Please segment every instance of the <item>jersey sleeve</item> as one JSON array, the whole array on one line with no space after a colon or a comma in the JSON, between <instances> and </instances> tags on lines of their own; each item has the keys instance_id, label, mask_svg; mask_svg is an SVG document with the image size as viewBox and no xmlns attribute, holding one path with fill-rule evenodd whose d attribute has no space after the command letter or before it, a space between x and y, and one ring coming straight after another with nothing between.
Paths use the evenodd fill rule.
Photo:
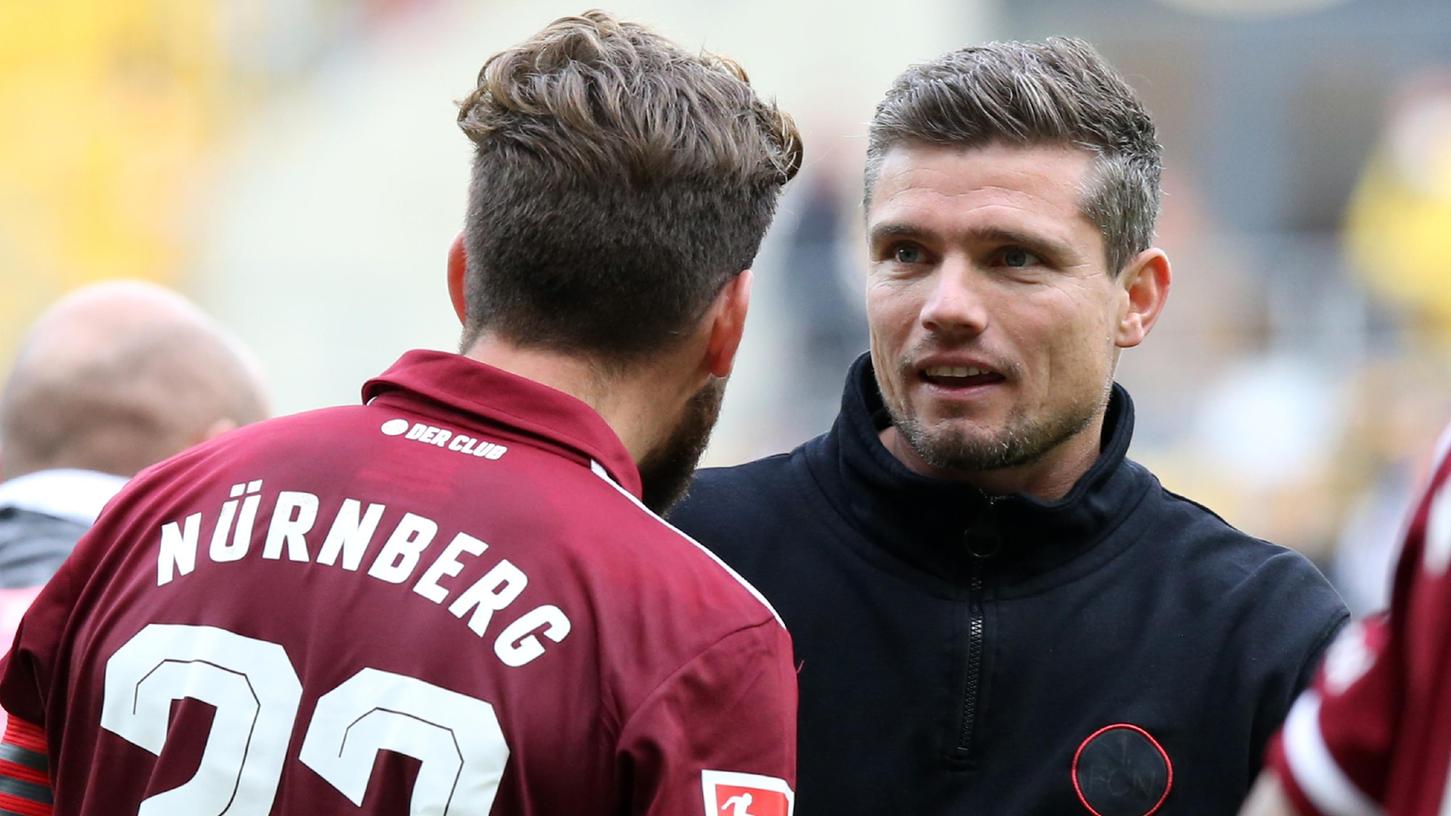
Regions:
<instances>
[{"instance_id":1,"label":"jersey sleeve","mask_svg":"<svg viewBox=\"0 0 1451 816\"><path fill-rule=\"evenodd\" d=\"M679 668L647 697L622 728L617 749L622 769L627 768L632 816L732 816L749 813L753 816L790 816L794 808L797 694L790 639L781 625L774 620L729 634Z\"/></svg>"},{"instance_id":2,"label":"jersey sleeve","mask_svg":"<svg viewBox=\"0 0 1451 816\"><path fill-rule=\"evenodd\" d=\"M1314 684L1295 702L1266 759L1294 807L1301 815L1381 813L1391 792L1395 762L1432 764L1439 780L1448 758L1405 751L1398 739L1408 728L1419 729L1433 713L1408 711L1412 699L1421 699L1428 684L1441 673L1451 626L1445 599L1451 596L1451 487L1451 464L1444 439L1430 483L1406 526L1388 614L1348 626L1328 651Z\"/></svg>"},{"instance_id":3,"label":"jersey sleeve","mask_svg":"<svg viewBox=\"0 0 1451 816\"><path fill-rule=\"evenodd\" d=\"M1268 764L1279 777L1290 802L1304 815L1378 812L1387 782L1387 762L1397 722L1401 693L1392 651L1390 622L1382 616L1349 625L1330 648L1317 679L1293 704L1282 730L1270 746Z\"/></svg>"},{"instance_id":4,"label":"jersey sleeve","mask_svg":"<svg viewBox=\"0 0 1451 816\"><path fill-rule=\"evenodd\" d=\"M0 813L12 813L21 816L50 816L53 809L52 793L49 780L47 752L44 732L37 726L12 717L8 720L0 746Z\"/></svg>"}]
</instances>

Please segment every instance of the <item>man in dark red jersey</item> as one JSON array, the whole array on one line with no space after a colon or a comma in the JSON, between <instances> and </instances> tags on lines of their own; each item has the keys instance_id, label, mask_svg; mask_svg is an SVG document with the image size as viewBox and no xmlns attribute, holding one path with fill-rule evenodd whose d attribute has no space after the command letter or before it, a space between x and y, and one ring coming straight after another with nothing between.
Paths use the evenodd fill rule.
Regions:
<instances>
[{"instance_id":1,"label":"man in dark red jersey","mask_svg":"<svg viewBox=\"0 0 1451 816\"><path fill-rule=\"evenodd\" d=\"M1361 816L1432 816L1451 812L1451 639L1451 430L1442 437L1431 480L1407 528L1388 613L1348 627L1328 652L1316 682L1294 704L1283 728L1270 747L1266 770L1246 804L1241 816Z\"/></svg>"},{"instance_id":2,"label":"man in dark red jersey","mask_svg":"<svg viewBox=\"0 0 1451 816\"><path fill-rule=\"evenodd\" d=\"M0 681L0 702L14 717L0 759L0 811L31 814L53 813L262 816L266 814L715 814L746 801L753 816L789 815L795 764L795 687L789 640L774 612L739 577L654 515L678 495L704 444L742 333L754 257L782 186L800 166L799 138L788 117L755 96L739 67L719 57L689 54L646 29L594 12L561 20L487 62L458 119L476 150L465 231L449 256L448 287L464 327L463 355L413 351L363 389L365 404L303 414L235 431L145 472L119 495L25 618Z\"/></svg>"}]
</instances>

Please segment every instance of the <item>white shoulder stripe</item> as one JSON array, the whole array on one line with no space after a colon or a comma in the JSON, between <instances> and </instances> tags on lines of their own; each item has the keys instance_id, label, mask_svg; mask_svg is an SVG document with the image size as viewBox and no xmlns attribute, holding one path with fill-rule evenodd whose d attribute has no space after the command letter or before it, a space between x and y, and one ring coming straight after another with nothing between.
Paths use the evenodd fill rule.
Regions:
<instances>
[{"instance_id":1,"label":"white shoulder stripe","mask_svg":"<svg viewBox=\"0 0 1451 816\"><path fill-rule=\"evenodd\" d=\"M597 462L591 460L591 469L594 473L628 499L637 507L704 553L723 569L764 606L784 629L784 622L769 601L748 581L706 547L656 514L642 503L632 494L615 482L606 469Z\"/></svg>"},{"instance_id":2,"label":"white shoulder stripe","mask_svg":"<svg viewBox=\"0 0 1451 816\"><path fill-rule=\"evenodd\" d=\"M1315 807L1327 816L1380 816L1384 812L1348 778L1336 762L1325 743L1319 727L1320 695L1312 690L1306 690L1294 704L1285 724L1283 736L1287 761L1296 783Z\"/></svg>"},{"instance_id":3,"label":"white shoulder stripe","mask_svg":"<svg viewBox=\"0 0 1451 816\"><path fill-rule=\"evenodd\" d=\"M1451 455L1451 425L1448 425L1442 432L1436 443L1434 465L1438 467L1443 460L1449 455Z\"/></svg>"}]
</instances>

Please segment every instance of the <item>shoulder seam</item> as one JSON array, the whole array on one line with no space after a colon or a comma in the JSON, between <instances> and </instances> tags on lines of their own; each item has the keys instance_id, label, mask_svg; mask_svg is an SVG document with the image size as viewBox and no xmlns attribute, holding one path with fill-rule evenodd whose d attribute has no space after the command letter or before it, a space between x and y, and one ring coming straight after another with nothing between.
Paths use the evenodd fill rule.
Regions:
<instances>
[{"instance_id":1,"label":"shoulder seam","mask_svg":"<svg viewBox=\"0 0 1451 816\"><path fill-rule=\"evenodd\" d=\"M612 487L639 509L667 529L671 531L706 555L762 604L775 620L784 630L785 624L781 617L765 596L748 581L713 552L645 506L640 500L613 480L606 469L596 461L591 460L590 469L597 476Z\"/></svg>"},{"instance_id":2,"label":"shoulder seam","mask_svg":"<svg viewBox=\"0 0 1451 816\"><path fill-rule=\"evenodd\" d=\"M1197 501L1174 491L1160 484L1159 488L1162 494L1171 501L1188 505L1201 511L1205 514L1222 524L1227 528L1246 537L1255 538L1237 528L1212 509Z\"/></svg>"}]
</instances>

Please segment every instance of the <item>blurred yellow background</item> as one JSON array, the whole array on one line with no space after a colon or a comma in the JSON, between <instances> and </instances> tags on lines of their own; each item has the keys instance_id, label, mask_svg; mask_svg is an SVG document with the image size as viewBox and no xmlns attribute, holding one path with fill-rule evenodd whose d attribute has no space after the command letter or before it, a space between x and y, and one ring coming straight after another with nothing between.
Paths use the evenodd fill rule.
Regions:
<instances>
[{"instance_id":1,"label":"blurred yellow background","mask_svg":"<svg viewBox=\"0 0 1451 816\"><path fill-rule=\"evenodd\" d=\"M186 206L197 171L231 103L218 40L217 7L197 2L99 2L92 0L57 0L48 3L0 2L0 105L6 124L0 131L0 228L7 296L0 304L0 348L8 352L35 309L70 287L108 277L135 277L177 283L186 245Z\"/></svg>"}]
</instances>

